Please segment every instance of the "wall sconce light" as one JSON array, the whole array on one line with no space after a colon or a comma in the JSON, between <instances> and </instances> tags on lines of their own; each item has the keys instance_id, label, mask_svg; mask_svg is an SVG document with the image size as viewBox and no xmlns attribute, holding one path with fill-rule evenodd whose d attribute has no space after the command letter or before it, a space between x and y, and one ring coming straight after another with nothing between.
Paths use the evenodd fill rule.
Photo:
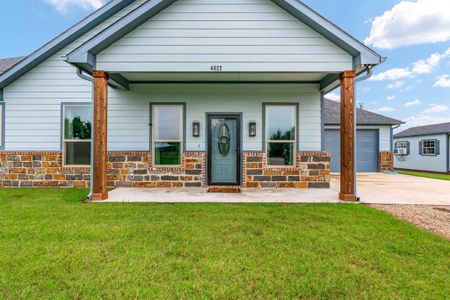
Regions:
<instances>
[{"instance_id":1,"label":"wall sconce light","mask_svg":"<svg viewBox=\"0 0 450 300\"><path fill-rule=\"evenodd\" d=\"M194 121L193 124L192 129L192 133L193 137L199 137L200 135L200 122L198 121Z\"/></svg>"},{"instance_id":2,"label":"wall sconce light","mask_svg":"<svg viewBox=\"0 0 450 300\"><path fill-rule=\"evenodd\" d=\"M249 136L251 137L255 137L257 133L256 132L256 121L250 121L249 124Z\"/></svg>"}]
</instances>

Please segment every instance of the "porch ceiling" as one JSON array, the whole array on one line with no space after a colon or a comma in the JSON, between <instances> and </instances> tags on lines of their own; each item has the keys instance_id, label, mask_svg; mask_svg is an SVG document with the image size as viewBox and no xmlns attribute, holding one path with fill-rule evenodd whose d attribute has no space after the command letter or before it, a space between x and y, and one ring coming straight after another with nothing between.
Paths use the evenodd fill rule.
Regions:
<instances>
[{"instance_id":1,"label":"porch ceiling","mask_svg":"<svg viewBox=\"0 0 450 300\"><path fill-rule=\"evenodd\" d=\"M327 73L208 73L142 73L119 73L131 83L138 82L306 82L317 83L321 81L324 77L328 75Z\"/></svg>"}]
</instances>

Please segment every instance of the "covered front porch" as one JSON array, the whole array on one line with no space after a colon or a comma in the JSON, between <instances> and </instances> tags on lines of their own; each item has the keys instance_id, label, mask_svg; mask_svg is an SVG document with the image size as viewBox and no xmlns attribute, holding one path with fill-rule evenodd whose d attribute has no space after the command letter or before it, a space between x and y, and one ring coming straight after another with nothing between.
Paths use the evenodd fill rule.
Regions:
<instances>
[{"instance_id":1,"label":"covered front porch","mask_svg":"<svg viewBox=\"0 0 450 300\"><path fill-rule=\"evenodd\" d=\"M243 147L237 146L236 151L239 162L237 171L238 185L245 190L244 194L252 193L252 188L295 188L303 190L290 191L291 201L307 202L337 200L356 201L353 160L354 162L354 120L354 85L355 71L348 71L340 74L338 83L341 87L342 146L341 157L343 179L340 194L329 191L329 180L319 179L329 177L329 155L321 151L320 140L320 115L317 119L318 131L304 128L312 114L321 113L320 82L287 82L268 81L231 83L211 80L204 82L134 82L129 85L129 90L111 89L110 72L102 71L94 71L93 118L92 200L104 200L109 199L127 201L121 194L125 190L115 191L108 195L108 187L120 187L149 188L140 195L147 200L145 194L156 191L151 188L208 187L211 183L208 171L211 161L208 144L210 123L206 121L201 123L202 138L195 137L192 113L192 107L197 107L203 102L203 108L193 115L208 119L209 111L217 115L236 116L245 128L236 131L241 137L237 139L244 142ZM155 101L160 104L180 105L189 111L189 116L183 118L184 135L183 140L190 140L183 148L179 166L155 166L151 136L150 145L138 151L119 151L108 148L108 119L108 110L111 105L107 103L110 96L115 100L113 106L122 105L127 105L129 99L138 98L145 101L146 96L150 102L150 112ZM292 165L269 167L264 132L266 119L263 115L267 104L264 99L278 99L277 105L290 105L297 109L297 115L294 154ZM309 101L318 112L311 111L297 98L304 98L307 93L313 93ZM203 98L210 101L192 101L192 94L187 93L193 87L201 92L197 100ZM274 201L269 190L259 195L262 199L258 201ZM115 174L127 174L128 182L121 181L113 182ZM308 149L309 141L316 133L319 143ZM258 133L252 138L250 130L251 123L256 123ZM161 103L157 102L161 97L178 100ZM328 192L310 191L306 188L320 188ZM215 196L204 196L205 201L214 201ZM253 201L254 197L248 200L243 195L242 202ZM182 98L173 98L173 90L177 90L176 94ZM226 93L215 97L214 91ZM277 98L292 100L295 102L284 102ZM185 102L177 102L183 98L189 99ZM215 79L216 73L207 75ZM150 127L154 125L150 116ZM278 93L277 88L286 90ZM309 74L297 74L304 77ZM321 193L327 194L324 199ZM287 87L290 91L286 95ZM258 121L249 121L254 118Z\"/></svg>"}]
</instances>

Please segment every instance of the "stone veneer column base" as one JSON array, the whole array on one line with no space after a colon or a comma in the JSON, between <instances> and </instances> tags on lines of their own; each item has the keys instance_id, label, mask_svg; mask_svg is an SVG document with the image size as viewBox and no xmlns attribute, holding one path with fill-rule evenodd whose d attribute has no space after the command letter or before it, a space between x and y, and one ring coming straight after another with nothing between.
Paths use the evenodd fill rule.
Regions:
<instances>
[{"instance_id":1,"label":"stone veneer column base","mask_svg":"<svg viewBox=\"0 0 450 300\"><path fill-rule=\"evenodd\" d=\"M379 163L380 163L379 167L379 171L381 172L394 171L394 156L393 152L388 151L384 151L379 153Z\"/></svg>"},{"instance_id":2,"label":"stone veneer column base","mask_svg":"<svg viewBox=\"0 0 450 300\"><path fill-rule=\"evenodd\" d=\"M248 188L330 188L330 161L331 157L329 153L323 152L301 152L297 153L296 165L291 167L278 167L268 166L265 153L259 152L244 152L243 159L243 166L244 182L243 187Z\"/></svg>"}]
</instances>

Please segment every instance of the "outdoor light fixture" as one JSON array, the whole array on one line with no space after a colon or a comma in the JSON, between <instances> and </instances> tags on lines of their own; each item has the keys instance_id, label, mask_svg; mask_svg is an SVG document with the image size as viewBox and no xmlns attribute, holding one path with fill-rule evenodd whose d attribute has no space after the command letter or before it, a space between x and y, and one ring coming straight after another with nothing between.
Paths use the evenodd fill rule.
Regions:
<instances>
[{"instance_id":1,"label":"outdoor light fixture","mask_svg":"<svg viewBox=\"0 0 450 300\"><path fill-rule=\"evenodd\" d=\"M200 122L198 121L194 121L193 124L192 131L193 137L199 137L200 135Z\"/></svg>"},{"instance_id":2,"label":"outdoor light fixture","mask_svg":"<svg viewBox=\"0 0 450 300\"><path fill-rule=\"evenodd\" d=\"M251 137L255 137L256 135L256 121L250 121L249 124L249 136Z\"/></svg>"}]
</instances>

